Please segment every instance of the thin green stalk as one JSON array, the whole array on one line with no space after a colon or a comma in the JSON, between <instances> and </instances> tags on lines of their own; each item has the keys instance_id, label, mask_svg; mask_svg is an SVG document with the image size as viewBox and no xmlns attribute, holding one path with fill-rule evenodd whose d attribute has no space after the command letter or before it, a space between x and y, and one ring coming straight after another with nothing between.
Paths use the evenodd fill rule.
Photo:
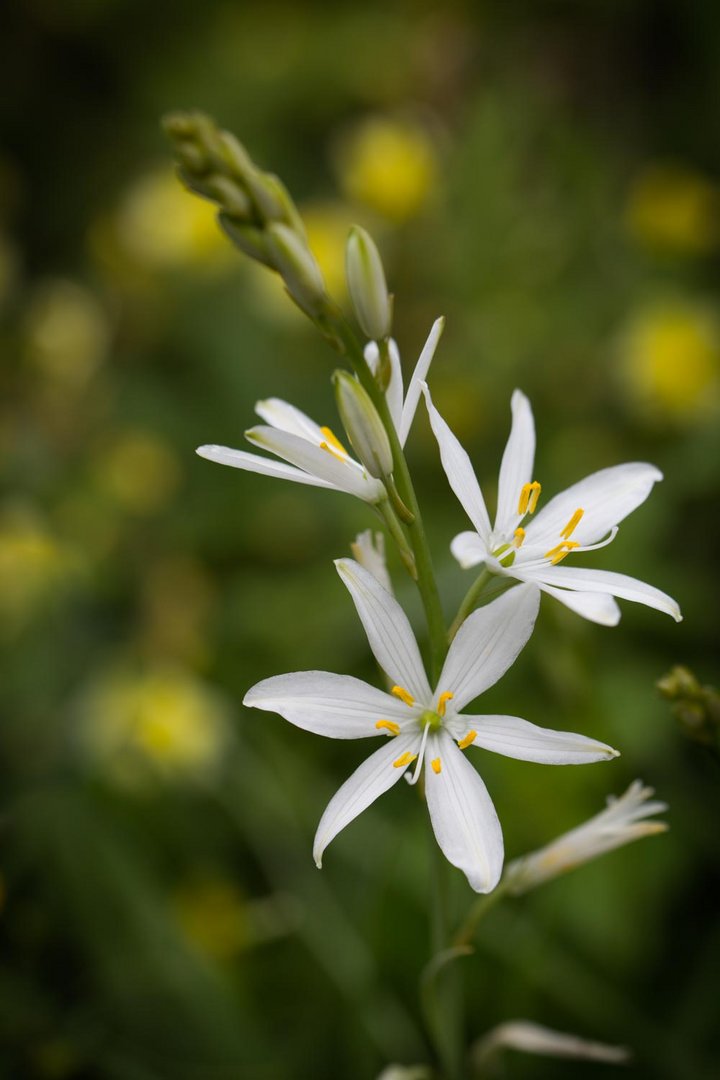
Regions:
<instances>
[{"instance_id":1,"label":"thin green stalk","mask_svg":"<svg viewBox=\"0 0 720 1080\"><path fill-rule=\"evenodd\" d=\"M490 579L493 576L489 570L484 567L468 590L462 601L457 613L448 633L448 639L451 643L462 624L478 603L477 602Z\"/></svg>"},{"instance_id":2,"label":"thin green stalk","mask_svg":"<svg viewBox=\"0 0 720 1080\"><path fill-rule=\"evenodd\" d=\"M431 679L437 681L448 647L445 623L428 543L419 507L407 464L385 397L365 360L361 346L355 334L339 312L332 312L327 316L333 331L325 336L344 353L350 361L361 383L370 396L386 428L393 455L394 477L399 495L413 517L412 523L405 525L414 557L417 574L417 583L426 616L429 638Z\"/></svg>"},{"instance_id":3,"label":"thin green stalk","mask_svg":"<svg viewBox=\"0 0 720 1080\"><path fill-rule=\"evenodd\" d=\"M503 879L492 892L479 898L473 902L463 922L453 938L452 946L459 949L471 945L478 925L482 919L507 893L507 883Z\"/></svg>"}]
</instances>

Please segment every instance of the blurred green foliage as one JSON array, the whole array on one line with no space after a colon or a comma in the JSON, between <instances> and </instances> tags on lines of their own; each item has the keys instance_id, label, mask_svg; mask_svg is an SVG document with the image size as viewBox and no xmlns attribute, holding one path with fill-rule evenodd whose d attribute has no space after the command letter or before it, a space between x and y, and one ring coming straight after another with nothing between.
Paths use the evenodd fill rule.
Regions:
<instances>
[{"instance_id":1,"label":"blurred green foliage","mask_svg":"<svg viewBox=\"0 0 720 1080\"><path fill-rule=\"evenodd\" d=\"M210 210L177 186L157 120L170 108L200 106L240 135L261 164L281 174L307 214L312 242L332 287L341 290L342 246L350 223L365 225L380 244L396 302L396 335L408 367L438 313L449 319L431 377L436 400L491 486L508 427L510 391L518 384L532 397L539 427L539 474L548 493L606 465L638 458L658 463L667 479L593 563L640 576L680 599L683 624L627 603L619 629L596 628L545 601L536 637L486 703L560 729L587 731L623 750L615 765L553 771L489 756L480 763L514 857L582 821L639 775L671 804L669 834L616 853L491 913L465 970L469 1039L516 1016L634 1049L633 1078L717 1076L718 862L719 769L707 748L684 739L654 685L677 662L716 683L720 340L716 294L720 277L720 120L711 108L720 52L720 22L714 2L486 3L244 4L229 1L148 6L133 0L31 0L4 10L0 40L0 341L4 358L0 434L6 474L0 511L2 846L1 856L0 1076L33 1080L310 1080L375 1077L387 1062L429 1060L417 1003L417 977L428 951L429 841L412 792L396 789L336 840L320 875L309 857L314 827L328 798L363 754L355 744L328 743L238 706L246 687L267 674L314 667L373 677L363 634L331 564L369 519L352 499L220 469L192 455L202 441L240 445L257 397L278 394L332 424L331 355L268 279L243 263L215 230ZM468 583L448 554L449 539L466 523L444 480L425 417L420 416L409 447L449 616ZM508 1077L598 1076L603 1069L507 1055ZM452 900L459 915L471 898L458 873ZM417 601L397 568L402 597L419 627Z\"/></svg>"}]
</instances>

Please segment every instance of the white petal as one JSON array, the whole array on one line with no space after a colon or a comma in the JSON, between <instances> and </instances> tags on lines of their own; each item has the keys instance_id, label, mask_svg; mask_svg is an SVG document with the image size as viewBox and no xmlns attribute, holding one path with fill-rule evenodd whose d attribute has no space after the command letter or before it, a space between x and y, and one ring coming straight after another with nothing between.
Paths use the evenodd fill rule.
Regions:
<instances>
[{"instance_id":1,"label":"white petal","mask_svg":"<svg viewBox=\"0 0 720 1080\"><path fill-rule=\"evenodd\" d=\"M449 862L464 872L475 892L486 893L495 888L501 875L503 859L503 841L501 827L493 804L481 777L446 733L442 732L428 748L426 756L425 778L426 796L434 833L439 845ZM440 758L440 771L436 773L429 763Z\"/></svg>"},{"instance_id":2,"label":"white petal","mask_svg":"<svg viewBox=\"0 0 720 1080\"><path fill-rule=\"evenodd\" d=\"M635 578L622 574L596 569L553 566L546 566L532 574L541 586L546 585L567 589L598 593L609 593L621 599L631 600L670 614L678 622L682 621L682 616L677 602L662 591Z\"/></svg>"},{"instance_id":3,"label":"white petal","mask_svg":"<svg viewBox=\"0 0 720 1080\"><path fill-rule=\"evenodd\" d=\"M351 739L382 735L388 732L376 728L376 722L384 718L404 725L411 720L407 706L394 697L353 677L318 671L310 671L279 675L261 681L248 691L242 703L246 706L277 713L298 727L323 736L342 739Z\"/></svg>"},{"instance_id":4,"label":"white petal","mask_svg":"<svg viewBox=\"0 0 720 1080\"><path fill-rule=\"evenodd\" d=\"M313 845L313 857L317 866L321 868L323 851L338 833L382 794L400 780L407 770L402 767L395 767L393 763L407 751L415 752L419 743L419 735L399 735L376 751L353 773L332 798L320 820Z\"/></svg>"},{"instance_id":5,"label":"white petal","mask_svg":"<svg viewBox=\"0 0 720 1080\"><path fill-rule=\"evenodd\" d=\"M611 626L617 625L621 616L620 609L611 594L601 593L584 592L555 588L538 581L540 588L546 593L556 599L572 611L591 621L600 625Z\"/></svg>"},{"instance_id":6,"label":"white petal","mask_svg":"<svg viewBox=\"0 0 720 1080\"><path fill-rule=\"evenodd\" d=\"M314 445L304 438L270 427L258 426L244 433L250 442L274 453L302 469L324 480L331 486L369 502L376 502L384 493L384 488L380 481L367 476L357 463L339 459L331 452Z\"/></svg>"},{"instance_id":7,"label":"white petal","mask_svg":"<svg viewBox=\"0 0 720 1080\"><path fill-rule=\"evenodd\" d=\"M426 384L421 382L421 387L424 393L432 428L438 443L442 462L449 484L481 537L487 541L490 535L490 523L482 493L469 458L466 452L432 403L430 392Z\"/></svg>"},{"instance_id":8,"label":"white petal","mask_svg":"<svg viewBox=\"0 0 720 1080\"><path fill-rule=\"evenodd\" d=\"M477 532L468 532L459 533L451 543L450 548L452 553L462 568L466 569L475 566L484 560L488 553L485 543Z\"/></svg>"},{"instance_id":9,"label":"white petal","mask_svg":"<svg viewBox=\"0 0 720 1080\"><path fill-rule=\"evenodd\" d=\"M335 485L292 466L283 463L270 460L244 451L216 445L205 445L197 448L196 453L200 456L212 461L262 475L266 475L289 480L313 486L335 489Z\"/></svg>"},{"instance_id":10,"label":"white petal","mask_svg":"<svg viewBox=\"0 0 720 1080\"><path fill-rule=\"evenodd\" d=\"M325 438L319 425L303 412L289 403L277 398L270 398L256 402L255 409L256 413L268 424L275 428L298 436L307 439L317 446Z\"/></svg>"},{"instance_id":11,"label":"white petal","mask_svg":"<svg viewBox=\"0 0 720 1080\"><path fill-rule=\"evenodd\" d=\"M445 321L444 317L440 317L434 322L427 340L422 350L411 378L402 411L402 418L398 434L403 447L410 431L420 397L421 389L421 383L425 380L438 343L444 329Z\"/></svg>"},{"instance_id":12,"label":"white petal","mask_svg":"<svg viewBox=\"0 0 720 1080\"><path fill-rule=\"evenodd\" d=\"M539 606L540 591L533 583L516 586L489 604L473 612L461 626L452 643L437 686L438 692L452 691L453 695L452 709L458 711L498 680L512 664L532 633Z\"/></svg>"},{"instance_id":13,"label":"white petal","mask_svg":"<svg viewBox=\"0 0 720 1080\"><path fill-rule=\"evenodd\" d=\"M403 384L401 363L399 351L396 342L391 338L388 344L391 370L390 379L385 394L388 406L394 425L399 434L403 407ZM371 341L366 346L364 350L364 357L373 374L376 374L379 362L379 348L377 342Z\"/></svg>"},{"instance_id":14,"label":"white petal","mask_svg":"<svg viewBox=\"0 0 720 1080\"><path fill-rule=\"evenodd\" d=\"M406 615L395 598L382 587L378 581L355 561L348 559L340 559L335 562L338 572L351 595L367 635L370 646L379 665L392 681L406 690L422 705L430 700L431 692L416 640Z\"/></svg>"},{"instance_id":15,"label":"white petal","mask_svg":"<svg viewBox=\"0 0 720 1080\"><path fill-rule=\"evenodd\" d=\"M561 541L560 534L578 508L584 510L583 516L570 538L584 545L601 540L609 531L646 500L655 482L662 480L662 474L655 466L644 463L627 463L596 472L557 495L525 525L527 546L547 543L549 547Z\"/></svg>"},{"instance_id":16,"label":"white petal","mask_svg":"<svg viewBox=\"0 0 720 1080\"><path fill-rule=\"evenodd\" d=\"M533 479L532 474L535 452L535 425L529 400L521 391L515 390L511 399L512 417L512 428L503 456L499 475L498 496L498 507L495 525L495 532L509 533L515 526L519 518L518 503L523 486Z\"/></svg>"},{"instance_id":17,"label":"white petal","mask_svg":"<svg viewBox=\"0 0 720 1080\"><path fill-rule=\"evenodd\" d=\"M466 730L475 730L477 735L472 745L516 759L554 765L581 764L610 759L618 756L618 752L607 745L579 734L543 728L517 717L509 716L471 716L465 713L462 718L467 726Z\"/></svg>"}]
</instances>

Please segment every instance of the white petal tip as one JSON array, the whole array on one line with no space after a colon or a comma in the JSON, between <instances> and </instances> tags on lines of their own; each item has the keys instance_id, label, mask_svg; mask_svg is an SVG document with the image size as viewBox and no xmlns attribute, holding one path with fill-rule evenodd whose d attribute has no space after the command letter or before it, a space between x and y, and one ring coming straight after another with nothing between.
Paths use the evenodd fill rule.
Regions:
<instances>
[{"instance_id":1,"label":"white petal tip","mask_svg":"<svg viewBox=\"0 0 720 1080\"><path fill-rule=\"evenodd\" d=\"M608 759L612 759L617 758L621 756L621 752L613 748L608 747L606 751L607 757Z\"/></svg>"},{"instance_id":2,"label":"white petal tip","mask_svg":"<svg viewBox=\"0 0 720 1080\"><path fill-rule=\"evenodd\" d=\"M322 869L322 855L316 856L314 854L313 858L317 869Z\"/></svg>"}]
</instances>

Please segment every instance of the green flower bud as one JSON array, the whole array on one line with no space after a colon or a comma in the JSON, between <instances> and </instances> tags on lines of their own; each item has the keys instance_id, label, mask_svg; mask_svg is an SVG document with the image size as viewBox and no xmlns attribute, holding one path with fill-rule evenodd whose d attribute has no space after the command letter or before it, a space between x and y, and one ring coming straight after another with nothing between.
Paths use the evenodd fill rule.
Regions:
<instances>
[{"instance_id":1,"label":"green flower bud","mask_svg":"<svg viewBox=\"0 0 720 1080\"><path fill-rule=\"evenodd\" d=\"M372 477L383 479L391 475L393 466L392 452L386 430L378 413L369 395L356 379L345 371L336 371L333 376L336 398L339 412L349 439L360 461Z\"/></svg>"},{"instance_id":2,"label":"green flower bud","mask_svg":"<svg viewBox=\"0 0 720 1080\"><path fill-rule=\"evenodd\" d=\"M351 229L346 246L346 272L349 291L357 319L363 331L371 340L382 340L390 335L392 324L392 300L388 293L382 262L377 248L370 236L364 229L356 226Z\"/></svg>"},{"instance_id":3,"label":"green flower bud","mask_svg":"<svg viewBox=\"0 0 720 1080\"><path fill-rule=\"evenodd\" d=\"M301 237L287 225L275 222L267 226L265 233L268 250L273 260L274 266L282 277L290 295L302 310L312 318L318 317L327 305L327 296L322 274L314 257Z\"/></svg>"}]
</instances>

